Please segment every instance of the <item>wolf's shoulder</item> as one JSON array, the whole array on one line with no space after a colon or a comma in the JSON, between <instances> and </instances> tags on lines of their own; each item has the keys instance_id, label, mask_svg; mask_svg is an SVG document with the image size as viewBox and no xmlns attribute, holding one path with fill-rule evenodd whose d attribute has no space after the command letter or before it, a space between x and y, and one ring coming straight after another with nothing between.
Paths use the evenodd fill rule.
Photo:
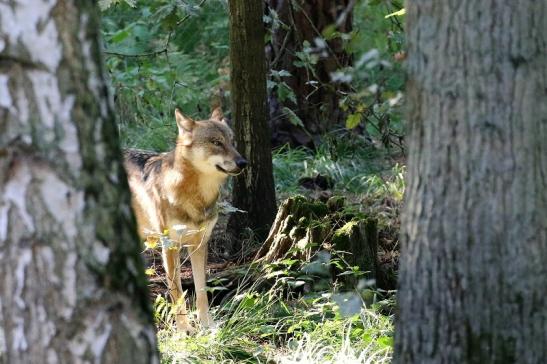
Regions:
<instances>
[{"instance_id":1,"label":"wolf's shoulder","mask_svg":"<svg viewBox=\"0 0 547 364\"><path fill-rule=\"evenodd\" d=\"M124 162L133 164L143 170L146 165L151 159L160 155L160 153L152 151L136 149L127 149L123 151Z\"/></svg>"}]
</instances>

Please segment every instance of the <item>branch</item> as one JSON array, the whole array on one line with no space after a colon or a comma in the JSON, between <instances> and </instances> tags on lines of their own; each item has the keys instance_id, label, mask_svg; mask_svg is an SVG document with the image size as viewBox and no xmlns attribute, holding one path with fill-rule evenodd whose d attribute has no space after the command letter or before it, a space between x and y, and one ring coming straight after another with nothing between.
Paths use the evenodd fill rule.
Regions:
<instances>
[{"instance_id":1,"label":"branch","mask_svg":"<svg viewBox=\"0 0 547 364\"><path fill-rule=\"evenodd\" d=\"M106 50L103 53L116 56L133 58L142 57L147 57L156 56L163 53L167 54L167 48L163 48L163 49L146 53L134 54L129 54L118 52Z\"/></svg>"}]
</instances>

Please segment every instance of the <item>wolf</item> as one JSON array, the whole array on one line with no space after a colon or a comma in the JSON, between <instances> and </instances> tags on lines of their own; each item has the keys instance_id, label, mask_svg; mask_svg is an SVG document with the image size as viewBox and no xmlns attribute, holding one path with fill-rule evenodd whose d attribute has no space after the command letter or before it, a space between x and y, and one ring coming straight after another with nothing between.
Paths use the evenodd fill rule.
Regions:
<instances>
[{"instance_id":1,"label":"wolf","mask_svg":"<svg viewBox=\"0 0 547 364\"><path fill-rule=\"evenodd\" d=\"M182 247L188 247L196 293L197 317L203 327L209 327L214 324L209 312L206 284L206 276L207 244L218 217L216 207L220 189L228 177L241 173L248 163L234 147L234 134L224 118L221 108L215 108L208 120L196 121L176 109L175 116L178 132L175 148L169 152L159 153L137 150L125 150L124 155L124 162L132 197L132 206L135 213L140 236L145 239L152 234L157 236L163 232L168 231L169 240L164 240L162 247L162 259L166 274L168 288L171 299L176 305L176 322L177 330L189 333L196 331L188 319L185 298L180 279L180 251Z\"/></svg>"}]
</instances>

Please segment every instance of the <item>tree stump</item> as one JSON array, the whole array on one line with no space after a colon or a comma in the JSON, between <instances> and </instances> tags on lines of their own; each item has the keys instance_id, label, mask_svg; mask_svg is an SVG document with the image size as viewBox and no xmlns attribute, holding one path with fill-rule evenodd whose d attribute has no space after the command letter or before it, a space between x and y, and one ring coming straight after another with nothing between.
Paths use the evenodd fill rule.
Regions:
<instances>
[{"instance_id":1,"label":"tree stump","mask_svg":"<svg viewBox=\"0 0 547 364\"><path fill-rule=\"evenodd\" d=\"M338 250L350 253L343 256L346 262L350 267L358 267L359 271L364 272L364 278L369 279L376 279L377 275L377 236L378 236L376 220L370 219L365 220L352 220L348 222L343 226L335 231L332 240L333 247ZM359 278L355 276L346 276L345 281L351 285L355 285Z\"/></svg>"},{"instance_id":2,"label":"tree stump","mask_svg":"<svg viewBox=\"0 0 547 364\"><path fill-rule=\"evenodd\" d=\"M326 250L332 253L340 254L347 267L332 270L335 276L345 271L351 271L354 266L356 271L364 272L364 277L368 279L375 279L377 271L377 244L378 238L377 223L376 219L360 217L344 210L345 201L343 197L337 196L332 197L325 203L318 201L311 201L302 196L297 196L286 199L281 205L268 236L264 243L255 256L255 262L270 263L289 257L309 261L318 250ZM350 285L355 285L358 280L357 276L347 275L341 280Z\"/></svg>"}]
</instances>

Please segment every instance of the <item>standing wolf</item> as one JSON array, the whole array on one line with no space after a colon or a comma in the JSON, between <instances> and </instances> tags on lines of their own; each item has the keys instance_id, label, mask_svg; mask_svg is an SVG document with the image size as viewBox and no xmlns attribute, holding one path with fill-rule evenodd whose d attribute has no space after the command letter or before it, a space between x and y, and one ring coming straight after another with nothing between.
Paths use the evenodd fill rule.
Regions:
<instances>
[{"instance_id":1,"label":"standing wolf","mask_svg":"<svg viewBox=\"0 0 547 364\"><path fill-rule=\"evenodd\" d=\"M248 163L233 146L233 133L224 120L221 109L217 107L208 120L196 121L184 115L177 109L175 115L178 128L178 135L175 149L166 153L160 153L132 150L125 151L125 165L132 194L132 204L137 220L140 235L144 238L151 233L158 234L168 229L171 242L176 242L170 247L163 247L162 256L170 295L173 302L177 304L177 329L188 333L194 331L188 320L185 299L180 280L180 249L184 246L188 246L196 293L196 302L198 318L204 328L213 324L208 309L205 268L207 256L207 244L217 219L216 205L220 188L228 176L239 174ZM181 226L185 227L181 233Z\"/></svg>"}]
</instances>

